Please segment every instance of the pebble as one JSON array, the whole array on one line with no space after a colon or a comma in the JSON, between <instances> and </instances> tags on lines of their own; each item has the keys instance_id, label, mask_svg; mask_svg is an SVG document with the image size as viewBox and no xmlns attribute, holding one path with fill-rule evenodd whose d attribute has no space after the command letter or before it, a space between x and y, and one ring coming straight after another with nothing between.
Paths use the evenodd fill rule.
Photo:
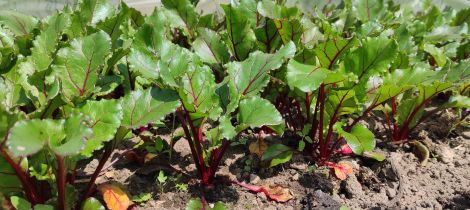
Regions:
<instances>
[{"instance_id":1,"label":"pebble","mask_svg":"<svg viewBox=\"0 0 470 210\"><path fill-rule=\"evenodd\" d=\"M462 131L462 136L467 139L470 139L470 131L464 131L463 133Z\"/></svg>"},{"instance_id":2,"label":"pebble","mask_svg":"<svg viewBox=\"0 0 470 210\"><path fill-rule=\"evenodd\" d=\"M259 183L261 179L260 178L259 176L254 174L250 174L250 184L255 184Z\"/></svg>"},{"instance_id":3,"label":"pebble","mask_svg":"<svg viewBox=\"0 0 470 210\"><path fill-rule=\"evenodd\" d=\"M293 181L298 181L300 176L299 173L297 173L293 175L292 178Z\"/></svg>"},{"instance_id":4,"label":"pebble","mask_svg":"<svg viewBox=\"0 0 470 210\"><path fill-rule=\"evenodd\" d=\"M290 166L293 170L294 169L301 171L305 171L308 167L309 166L305 163L294 163L290 164Z\"/></svg>"},{"instance_id":5,"label":"pebble","mask_svg":"<svg viewBox=\"0 0 470 210\"><path fill-rule=\"evenodd\" d=\"M451 148L447 146L441 145L443 146L438 147L438 150L437 148L436 153L439 157L440 161L442 161L444 163L449 163L453 162L454 157L455 155Z\"/></svg>"},{"instance_id":6,"label":"pebble","mask_svg":"<svg viewBox=\"0 0 470 210\"><path fill-rule=\"evenodd\" d=\"M389 198L392 198L396 196L396 190L392 188L387 188L386 193Z\"/></svg>"},{"instance_id":7,"label":"pebble","mask_svg":"<svg viewBox=\"0 0 470 210\"><path fill-rule=\"evenodd\" d=\"M354 197L362 196L364 193L363 189L362 191L362 186L357 179L355 175L351 175L346 179L345 184L345 189L348 195L353 198Z\"/></svg>"}]
</instances>

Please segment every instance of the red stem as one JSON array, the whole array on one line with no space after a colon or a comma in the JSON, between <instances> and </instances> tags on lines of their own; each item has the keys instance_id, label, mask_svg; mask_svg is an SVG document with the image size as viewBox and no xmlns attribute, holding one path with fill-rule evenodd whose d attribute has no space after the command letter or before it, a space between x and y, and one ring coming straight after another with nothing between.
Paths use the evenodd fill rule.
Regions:
<instances>
[{"instance_id":1,"label":"red stem","mask_svg":"<svg viewBox=\"0 0 470 210\"><path fill-rule=\"evenodd\" d=\"M0 153L13 169L16 175L20 181L22 185L25 194L28 200L32 205L44 203L45 201L43 197L39 194L37 192L35 187L34 186L32 181L23 170L20 165L17 164L8 154L1 146L0 148Z\"/></svg>"},{"instance_id":2,"label":"red stem","mask_svg":"<svg viewBox=\"0 0 470 210\"><path fill-rule=\"evenodd\" d=\"M62 156L56 155L57 165L57 178L56 176L57 181L58 201L58 209L60 210L64 210L66 209L65 202L65 181L66 183L65 170L64 159Z\"/></svg>"},{"instance_id":3,"label":"red stem","mask_svg":"<svg viewBox=\"0 0 470 210\"><path fill-rule=\"evenodd\" d=\"M95 186L95 182L104 166L107 161L111 155L114 148L113 146L107 146L100 160L98 165L93 174L90 180L87 185L85 193L80 199L77 203L76 208L76 209L80 209L83 202L92 195L95 189L94 186Z\"/></svg>"},{"instance_id":4,"label":"red stem","mask_svg":"<svg viewBox=\"0 0 470 210\"><path fill-rule=\"evenodd\" d=\"M203 170L200 164L198 156L195 148L194 147L194 142L193 142L191 134L188 128L189 127L186 120L183 115L182 113L182 109L180 108L178 108L178 110L176 112L178 118L181 124L184 131L185 135L190 147L191 153L193 157L196 167L200 177L202 178L203 176Z\"/></svg>"},{"instance_id":5,"label":"red stem","mask_svg":"<svg viewBox=\"0 0 470 210\"><path fill-rule=\"evenodd\" d=\"M319 139L320 153L320 157L321 159L326 158L326 153L327 149L326 145L324 141L323 133L324 125L323 126L324 116L325 98L325 85L323 84L321 84L320 89L321 97L319 98L320 102L320 111L319 128Z\"/></svg>"}]
</instances>

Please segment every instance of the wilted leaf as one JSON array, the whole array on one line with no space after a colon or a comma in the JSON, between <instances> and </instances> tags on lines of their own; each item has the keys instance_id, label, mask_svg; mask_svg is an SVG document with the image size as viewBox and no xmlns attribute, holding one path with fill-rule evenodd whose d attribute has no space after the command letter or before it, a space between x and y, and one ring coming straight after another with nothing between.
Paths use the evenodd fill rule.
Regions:
<instances>
[{"instance_id":1,"label":"wilted leaf","mask_svg":"<svg viewBox=\"0 0 470 210\"><path fill-rule=\"evenodd\" d=\"M127 210L127 209L132 203L129 198L127 194L119 187L117 185L109 184L103 184L98 187L98 189L101 193L108 209L113 210Z\"/></svg>"},{"instance_id":2,"label":"wilted leaf","mask_svg":"<svg viewBox=\"0 0 470 210\"><path fill-rule=\"evenodd\" d=\"M353 173L353 170L351 165L349 162L345 162L343 161L336 164L333 167L336 177L341 180L345 180L348 176L348 175Z\"/></svg>"},{"instance_id":3,"label":"wilted leaf","mask_svg":"<svg viewBox=\"0 0 470 210\"><path fill-rule=\"evenodd\" d=\"M239 185L253 192L259 193L260 192L264 193L266 196L273 200L277 202L286 202L293 198L293 195L291 191L287 188L277 185L270 185L260 186L250 185L243 183L236 183Z\"/></svg>"},{"instance_id":4,"label":"wilted leaf","mask_svg":"<svg viewBox=\"0 0 470 210\"><path fill-rule=\"evenodd\" d=\"M262 157L262 156L268 147L267 143L262 139L258 139L257 141L253 142L249 145L249 149L250 153L258 155L258 157Z\"/></svg>"}]
</instances>

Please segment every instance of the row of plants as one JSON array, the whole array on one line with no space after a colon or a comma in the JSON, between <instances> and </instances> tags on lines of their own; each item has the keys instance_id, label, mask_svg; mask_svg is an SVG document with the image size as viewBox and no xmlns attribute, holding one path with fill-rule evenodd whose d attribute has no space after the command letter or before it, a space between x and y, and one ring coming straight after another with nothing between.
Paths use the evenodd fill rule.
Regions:
<instances>
[{"instance_id":1,"label":"row of plants","mask_svg":"<svg viewBox=\"0 0 470 210\"><path fill-rule=\"evenodd\" d=\"M261 150L262 159L274 166L288 161L296 149L313 158L316 164L333 168L339 178L345 178L351 169L348 164L334 162L338 156L353 154L382 161L385 155L375 152L375 135L361 121L376 115L387 124L390 141L406 143L410 135L426 118L444 109L452 109L459 114L460 124L468 116L470 85L469 39L470 10L441 9L428 1L419 2L419 7L387 1L349 0L327 4L303 1L239 0L223 6L213 13L203 14L196 11L196 0L163 0L151 15L145 16L121 2L117 8L105 0L83 0L74 8L68 7L41 20L12 11L0 11L0 196L5 198L4 205L22 209L102 209L100 202L92 197L96 191L95 182L114 150L125 141L172 118L182 127L200 179L202 204L191 204L205 209L204 189L212 185L225 151L244 133L254 133L259 137L289 133L298 143L298 148L291 148L283 144L276 144ZM85 188L76 182L76 172L94 157L99 157L99 163ZM282 200L264 189L236 182L254 191L264 192L274 200ZM118 206L107 206L111 209L123 209ZM446 102L435 103L437 98Z\"/></svg>"}]
</instances>

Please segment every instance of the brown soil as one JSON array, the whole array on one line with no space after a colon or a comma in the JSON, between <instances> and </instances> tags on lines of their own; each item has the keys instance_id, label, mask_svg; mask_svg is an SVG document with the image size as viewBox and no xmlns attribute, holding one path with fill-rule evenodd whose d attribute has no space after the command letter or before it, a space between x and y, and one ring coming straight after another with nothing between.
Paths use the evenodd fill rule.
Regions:
<instances>
[{"instance_id":1,"label":"brown soil","mask_svg":"<svg viewBox=\"0 0 470 210\"><path fill-rule=\"evenodd\" d=\"M379 162L357 157L342 158L352 162L354 175L349 176L347 180L341 181L335 178L329 169L321 167L309 173L309 160L296 153L290 162L270 169L263 168L255 156L247 153L247 145L232 146L228 151L219 170L217 184L206 192L206 197L209 203L223 201L228 209L338 209L343 206L353 209L470 209L470 144L469 131L459 130L449 136L446 132L441 132L443 126L436 123L428 123L420 128L421 133L414 134L413 138L421 140L430 148L431 156L427 165L422 167L413 149L410 145L392 145L378 139L378 150L387 156L385 161ZM177 191L172 181L168 182L162 193L155 179L161 169L167 174L178 174L161 163L169 157L157 158L143 166L122 159L122 150L117 151L112 160L119 160L106 169L98 179L98 183L117 182L125 186L131 196L147 192L153 195L152 199L138 207L138 209L183 209L189 199L199 197L200 193L197 182L195 169L186 140L182 139L174 145L175 150L169 164L184 174L178 182L188 184L188 192ZM254 194L237 185L227 184L227 180L254 181L256 185L273 184L289 187L295 198L285 203L277 203L270 200L262 193ZM95 159L78 175L85 179L90 175L97 163ZM379 132L384 132L380 123L368 123L369 127ZM254 160L251 167L245 169L245 161L250 158Z\"/></svg>"}]
</instances>

